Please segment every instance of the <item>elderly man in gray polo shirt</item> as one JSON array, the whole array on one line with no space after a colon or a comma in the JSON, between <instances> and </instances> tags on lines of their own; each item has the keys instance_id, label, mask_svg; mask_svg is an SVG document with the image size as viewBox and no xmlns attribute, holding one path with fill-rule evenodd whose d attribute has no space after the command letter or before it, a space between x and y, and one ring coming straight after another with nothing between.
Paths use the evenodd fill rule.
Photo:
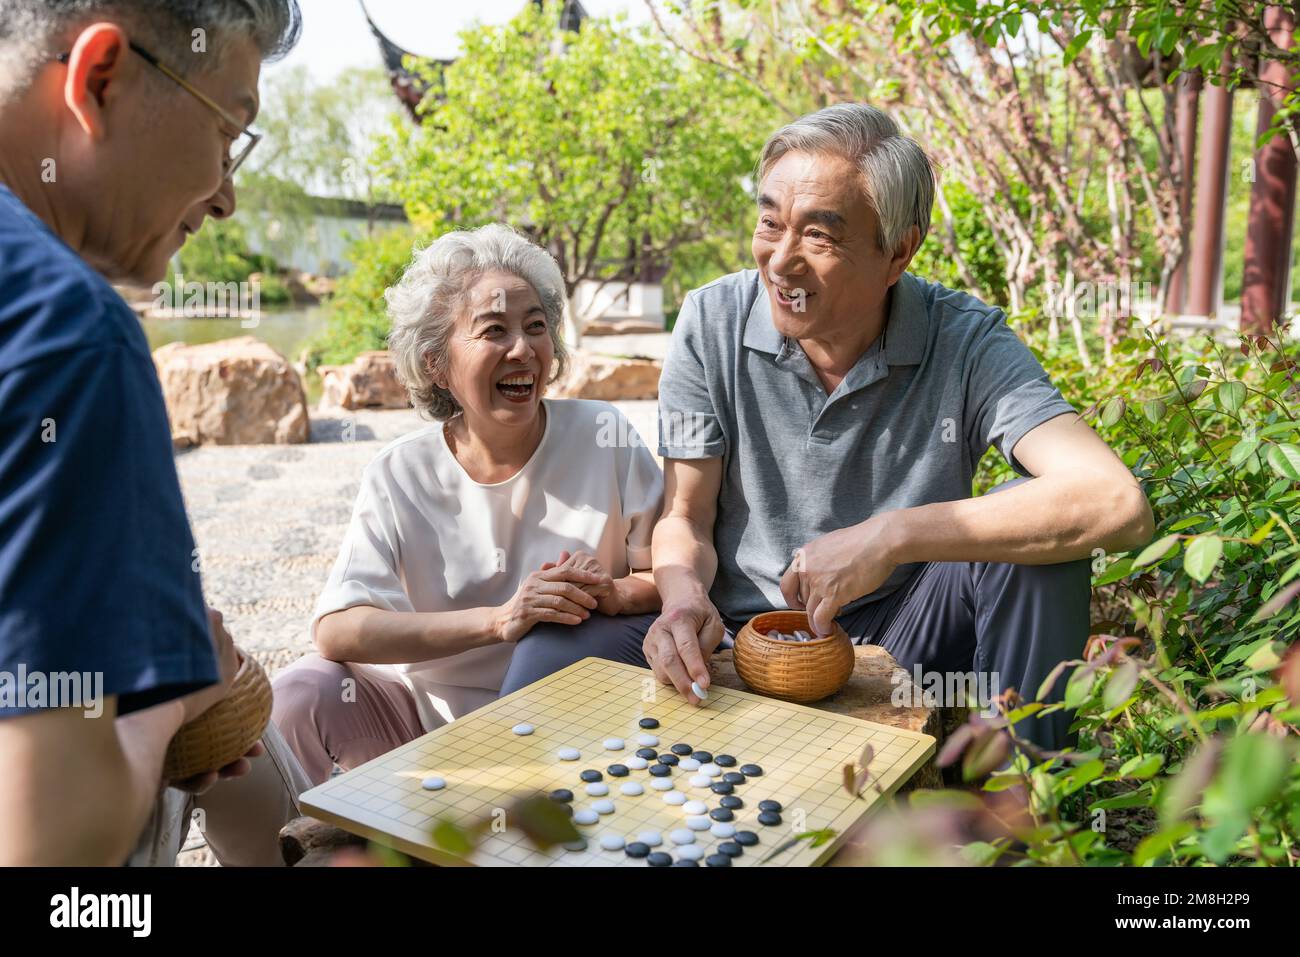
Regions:
<instances>
[{"instance_id":1,"label":"elderly man in gray polo shirt","mask_svg":"<svg viewBox=\"0 0 1300 957\"><path fill-rule=\"evenodd\" d=\"M886 114L867 105L843 104L808 115L773 134L761 154L753 251L756 268L729 275L689 294L680 311L660 385L660 453L665 459L665 507L653 539L653 564L664 610L643 641L644 657L659 678L696 702L690 682L710 683L705 658L757 613L787 607L806 610L816 632L826 633L837 620L855 642L883 645L909 671L976 673L992 687L1032 696L1056 663L1082 653L1089 627L1089 553L1136 548L1152 536L1152 512L1135 478L1061 395L997 308L905 272L928 229L935 188L931 162ZM975 466L992 444L1022 477L985 496L970 497ZM1067 744L1068 714L1059 711L1047 719L1022 721L1016 731L1047 748Z\"/></svg>"}]
</instances>

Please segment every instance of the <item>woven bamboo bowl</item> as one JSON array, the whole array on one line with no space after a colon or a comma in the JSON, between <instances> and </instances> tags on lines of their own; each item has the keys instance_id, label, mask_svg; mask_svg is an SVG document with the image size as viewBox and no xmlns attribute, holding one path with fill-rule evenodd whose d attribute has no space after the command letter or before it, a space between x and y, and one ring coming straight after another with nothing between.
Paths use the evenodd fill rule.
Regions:
<instances>
[{"instance_id":1,"label":"woven bamboo bowl","mask_svg":"<svg viewBox=\"0 0 1300 957\"><path fill-rule=\"evenodd\" d=\"M798 703L814 702L834 694L846 684L854 669L855 657L852 644L846 632L836 623L830 636L806 642L777 641L767 637L767 631L776 630L787 634L800 629L812 633L806 613L797 611L775 611L756 615L736 635L733 653L737 674L753 691L767 696Z\"/></svg>"},{"instance_id":2,"label":"woven bamboo bowl","mask_svg":"<svg viewBox=\"0 0 1300 957\"><path fill-rule=\"evenodd\" d=\"M272 708L272 689L264 670L252 656L239 652L241 661L229 692L225 698L191 721L181 727L171 741L164 761L164 780L181 780L219 769L242 757L262 736L269 722Z\"/></svg>"}]
</instances>

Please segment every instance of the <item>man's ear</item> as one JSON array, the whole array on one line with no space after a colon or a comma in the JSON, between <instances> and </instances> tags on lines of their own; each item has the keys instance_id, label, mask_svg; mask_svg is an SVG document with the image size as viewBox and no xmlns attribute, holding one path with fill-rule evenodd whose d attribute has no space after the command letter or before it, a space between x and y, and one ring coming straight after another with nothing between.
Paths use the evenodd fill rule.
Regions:
<instances>
[{"instance_id":1,"label":"man's ear","mask_svg":"<svg viewBox=\"0 0 1300 957\"><path fill-rule=\"evenodd\" d=\"M122 29L114 23L100 22L85 28L78 36L69 55L64 92L65 103L87 135L93 139L102 139L105 131L104 105L109 84L121 77L124 62L129 54L128 40Z\"/></svg>"},{"instance_id":2,"label":"man's ear","mask_svg":"<svg viewBox=\"0 0 1300 957\"><path fill-rule=\"evenodd\" d=\"M922 237L918 226L912 225L904 234L891 260L888 281L890 287L899 279L920 247Z\"/></svg>"}]
</instances>

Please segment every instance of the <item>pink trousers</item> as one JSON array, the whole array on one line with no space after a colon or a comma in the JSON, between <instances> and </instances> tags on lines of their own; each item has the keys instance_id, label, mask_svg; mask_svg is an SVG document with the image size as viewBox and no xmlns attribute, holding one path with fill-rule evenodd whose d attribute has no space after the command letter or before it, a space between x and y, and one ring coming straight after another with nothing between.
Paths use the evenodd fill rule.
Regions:
<instances>
[{"instance_id":1,"label":"pink trousers","mask_svg":"<svg viewBox=\"0 0 1300 957\"><path fill-rule=\"evenodd\" d=\"M335 764L347 771L421 736L424 732L411 691L397 679L371 665L333 662L312 652L281 671L273 680L274 700L272 719L314 787L328 779Z\"/></svg>"}]
</instances>

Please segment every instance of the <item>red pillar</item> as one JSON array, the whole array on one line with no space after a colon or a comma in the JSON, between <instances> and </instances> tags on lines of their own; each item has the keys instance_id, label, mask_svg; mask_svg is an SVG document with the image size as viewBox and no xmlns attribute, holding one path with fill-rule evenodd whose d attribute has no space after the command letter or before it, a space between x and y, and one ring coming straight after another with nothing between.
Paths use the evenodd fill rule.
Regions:
<instances>
[{"instance_id":1,"label":"red pillar","mask_svg":"<svg viewBox=\"0 0 1300 957\"><path fill-rule=\"evenodd\" d=\"M1286 132L1271 138L1256 153L1246 238L1240 331L1259 334L1270 334L1281 320L1285 309L1289 282L1297 177L1297 160ZM1295 84L1295 77L1279 61L1265 60L1260 63L1259 102L1257 124L1257 138L1270 128L1280 103ZM1265 10L1264 26L1274 43L1283 50L1292 47L1295 18L1290 10L1272 5Z\"/></svg>"},{"instance_id":2,"label":"red pillar","mask_svg":"<svg viewBox=\"0 0 1300 957\"><path fill-rule=\"evenodd\" d=\"M1188 272L1188 287L1185 313L1197 316L1208 316L1217 311L1221 292L1224 211L1231 130L1232 91L1225 86L1211 84L1202 92L1203 118L1198 153L1195 212ZM1225 62L1220 72L1225 75L1231 73L1231 63Z\"/></svg>"},{"instance_id":3,"label":"red pillar","mask_svg":"<svg viewBox=\"0 0 1300 957\"><path fill-rule=\"evenodd\" d=\"M1183 313L1187 295L1186 282L1187 266L1190 255L1191 224L1195 179L1196 140L1202 83L1200 71L1192 71L1178 76L1176 99L1176 145L1181 178L1179 186L1179 207L1181 227L1182 251L1167 288L1164 309L1165 313L1176 315Z\"/></svg>"}]
</instances>

